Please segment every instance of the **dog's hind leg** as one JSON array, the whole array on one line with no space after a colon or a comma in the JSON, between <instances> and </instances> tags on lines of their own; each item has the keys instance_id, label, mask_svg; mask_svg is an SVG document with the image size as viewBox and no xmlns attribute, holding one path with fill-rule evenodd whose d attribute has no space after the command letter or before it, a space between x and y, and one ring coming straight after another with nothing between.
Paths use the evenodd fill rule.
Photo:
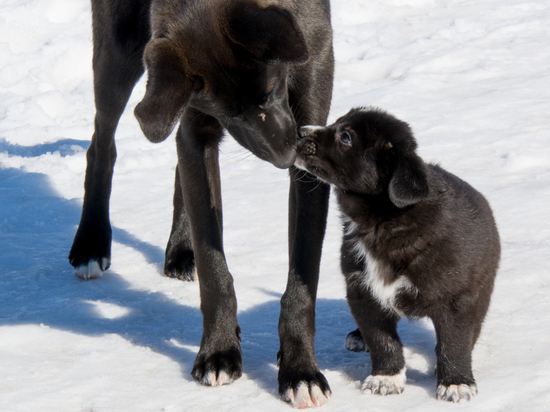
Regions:
<instances>
[{"instance_id":1,"label":"dog's hind leg","mask_svg":"<svg viewBox=\"0 0 550 412\"><path fill-rule=\"evenodd\" d=\"M149 0L133 2L113 2L92 1L94 50L93 60L94 80L94 91L96 107L95 128L91 143L87 152L87 164L85 182L85 190L81 220L70 251L69 260L74 267L75 274L80 278L89 279L100 277L110 264L111 252L111 228L109 218L109 202L113 170L116 158L116 150L114 136L118 122L134 86L143 72L142 55L144 47L149 38L148 14Z\"/></svg>"},{"instance_id":2,"label":"dog's hind leg","mask_svg":"<svg viewBox=\"0 0 550 412\"><path fill-rule=\"evenodd\" d=\"M195 260L192 246L190 222L184 203L182 192L181 181L178 168L176 168L176 173L174 193L173 204L174 209L172 227L170 237L166 248L164 272L166 276L177 278L181 280L191 281L195 279Z\"/></svg>"},{"instance_id":3,"label":"dog's hind leg","mask_svg":"<svg viewBox=\"0 0 550 412\"><path fill-rule=\"evenodd\" d=\"M228 384L242 375L242 355L240 345L240 330L236 316L237 306L232 277L228 270L223 249L222 208L218 157L218 146L223 133L223 128L217 120L188 107L182 118L176 137L178 153L178 164L185 207L188 214L192 241L200 288L201 306L203 317L203 335L200 348L191 375L202 384L214 386Z\"/></svg>"}]
</instances>

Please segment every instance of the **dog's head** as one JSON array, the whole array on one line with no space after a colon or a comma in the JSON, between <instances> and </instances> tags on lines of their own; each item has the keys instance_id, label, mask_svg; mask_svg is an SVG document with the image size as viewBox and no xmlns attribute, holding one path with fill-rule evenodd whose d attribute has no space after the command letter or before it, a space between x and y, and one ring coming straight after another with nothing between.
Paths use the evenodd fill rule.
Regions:
<instances>
[{"instance_id":1,"label":"dog's head","mask_svg":"<svg viewBox=\"0 0 550 412\"><path fill-rule=\"evenodd\" d=\"M401 208L411 205L426 197L429 191L425 164L416 154L416 142L408 125L381 110L357 108L340 118L332 125L326 127L308 126L300 128L299 132L297 166L311 173L326 182L344 191L367 195L378 195L387 193L392 203Z\"/></svg>"},{"instance_id":2,"label":"dog's head","mask_svg":"<svg viewBox=\"0 0 550 412\"><path fill-rule=\"evenodd\" d=\"M187 107L193 107L216 118L240 144L262 159L286 169L294 163L297 134L295 121L289 106L287 83L289 66L306 62L309 56L304 36L291 12L276 6L261 7L255 0L213 1L198 1L184 7L181 0L165 0L152 3L152 38L144 50L144 62L148 72L146 94L134 112L146 137L153 142L160 142L167 138Z\"/></svg>"}]
</instances>

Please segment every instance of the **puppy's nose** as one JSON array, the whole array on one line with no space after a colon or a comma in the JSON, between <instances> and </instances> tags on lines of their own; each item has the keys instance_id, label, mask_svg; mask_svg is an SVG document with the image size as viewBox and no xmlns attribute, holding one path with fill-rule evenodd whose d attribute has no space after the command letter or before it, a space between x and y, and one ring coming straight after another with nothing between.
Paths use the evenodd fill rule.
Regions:
<instances>
[{"instance_id":1,"label":"puppy's nose","mask_svg":"<svg viewBox=\"0 0 550 412\"><path fill-rule=\"evenodd\" d=\"M304 138L312 135L317 130L322 129L322 127L320 126L302 126L304 127L300 127L298 131L298 134L300 138Z\"/></svg>"}]
</instances>

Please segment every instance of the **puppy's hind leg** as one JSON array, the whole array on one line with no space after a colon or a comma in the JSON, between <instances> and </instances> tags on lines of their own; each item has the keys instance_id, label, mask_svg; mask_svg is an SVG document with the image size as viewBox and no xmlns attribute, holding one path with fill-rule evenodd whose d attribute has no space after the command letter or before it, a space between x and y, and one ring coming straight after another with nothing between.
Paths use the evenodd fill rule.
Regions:
<instances>
[{"instance_id":1,"label":"puppy's hind leg","mask_svg":"<svg viewBox=\"0 0 550 412\"><path fill-rule=\"evenodd\" d=\"M349 351L356 352L369 352L369 349L365 343L361 334L360 329L356 329L348 334L345 340L345 346Z\"/></svg>"},{"instance_id":2,"label":"puppy's hind leg","mask_svg":"<svg viewBox=\"0 0 550 412\"><path fill-rule=\"evenodd\" d=\"M436 354L437 358L436 372L438 385L437 390L437 399L458 402L462 400L472 400L477 394L477 387L472 373L471 358L477 328L466 315L462 316L455 313L441 313L433 317L437 338Z\"/></svg>"}]
</instances>

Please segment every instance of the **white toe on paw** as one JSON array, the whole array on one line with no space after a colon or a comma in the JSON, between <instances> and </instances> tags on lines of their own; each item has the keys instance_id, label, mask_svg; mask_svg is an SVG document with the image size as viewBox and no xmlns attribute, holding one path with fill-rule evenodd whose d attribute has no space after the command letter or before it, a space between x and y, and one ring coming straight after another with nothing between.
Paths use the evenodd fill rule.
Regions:
<instances>
[{"instance_id":1,"label":"white toe on paw","mask_svg":"<svg viewBox=\"0 0 550 412\"><path fill-rule=\"evenodd\" d=\"M370 390L374 394L386 395L393 394L399 394L404 391L406 380L406 370L404 367L397 375L371 375L366 378L362 386L362 390Z\"/></svg>"},{"instance_id":2,"label":"white toe on paw","mask_svg":"<svg viewBox=\"0 0 550 412\"><path fill-rule=\"evenodd\" d=\"M211 371L206 373L204 377L203 381L206 385L213 386L218 386L227 385L231 383L232 383L233 379L231 379L229 375L224 371L220 371L216 378L216 373L215 371Z\"/></svg>"},{"instance_id":3,"label":"white toe on paw","mask_svg":"<svg viewBox=\"0 0 550 412\"><path fill-rule=\"evenodd\" d=\"M110 266L110 259L106 257L105 257L101 259L101 269L102 271L106 271Z\"/></svg>"},{"instance_id":4,"label":"white toe on paw","mask_svg":"<svg viewBox=\"0 0 550 412\"><path fill-rule=\"evenodd\" d=\"M92 259L86 264L81 264L74 268L74 274L78 277L84 280L95 279L102 277L104 271L110 266L110 262L109 258L101 258L101 267L97 259Z\"/></svg>"},{"instance_id":5,"label":"white toe on paw","mask_svg":"<svg viewBox=\"0 0 550 412\"><path fill-rule=\"evenodd\" d=\"M322 391L317 385L314 385L310 390L310 396L314 406L321 406L327 402L330 395L329 393L325 394Z\"/></svg>"},{"instance_id":6,"label":"white toe on paw","mask_svg":"<svg viewBox=\"0 0 550 412\"><path fill-rule=\"evenodd\" d=\"M440 400L452 401L452 402L456 403L463 399L468 401L476 397L478 392L476 383L469 385L465 384L444 386L440 384L437 388L437 399Z\"/></svg>"},{"instance_id":7,"label":"white toe on paw","mask_svg":"<svg viewBox=\"0 0 550 412\"><path fill-rule=\"evenodd\" d=\"M308 386L306 383L301 383L298 387L296 391L294 405L295 407L300 409L310 407L314 406L310 398Z\"/></svg>"},{"instance_id":8,"label":"white toe on paw","mask_svg":"<svg viewBox=\"0 0 550 412\"><path fill-rule=\"evenodd\" d=\"M317 406L321 406L327 402L330 395L330 393L325 393L316 385L310 386L305 382L301 382L295 391L290 389L283 395L283 399L291 403L294 408L301 409Z\"/></svg>"}]
</instances>

